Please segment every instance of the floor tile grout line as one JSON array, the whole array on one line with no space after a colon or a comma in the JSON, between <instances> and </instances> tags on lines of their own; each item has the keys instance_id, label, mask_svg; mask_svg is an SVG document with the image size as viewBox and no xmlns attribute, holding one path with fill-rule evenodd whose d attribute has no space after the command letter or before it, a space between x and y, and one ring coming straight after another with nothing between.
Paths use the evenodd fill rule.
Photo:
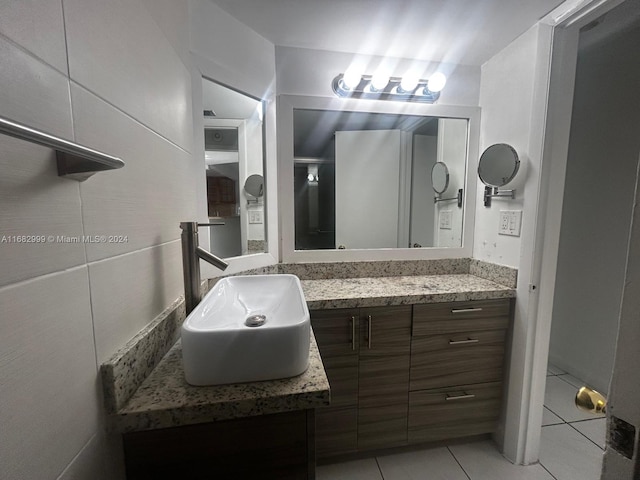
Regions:
<instances>
[{"instance_id":1,"label":"floor tile grout line","mask_svg":"<svg viewBox=\"0 0 640 480\"><path fill-rule=\"evenodd\" d=\"M374 457L376 464L380 473L380 477L384 480L384 475L382 471L381 467L378 460L378 456Z\"/></svg>"},{"instance_id":2,"label":"floor tile grout line","mask_svg":"<svg viewBox=\"0 0 640 480\"><path fill-rule=\"evenodd\" d=\"M574 427L573 426L571 423L567 423L570 427L581 435L592 443L604 452L604 449L598 444L585 434Z\"/></svg>"},{"instance_id":3,"label":"floor tile grout line","mask_svg":"<svg viewBox=\"0 0 640 480\"><path fill-rule=\"evenodd\" d=\"M446 446L447 449L456 462L460 467L463 472L468 479L471 480L471 478L453 452L450 448L449 446Z\"/></svg>"},{"instance_id":4,"label":"floor tile grout line","mask_svg":"<svg viewBox=\"0 0 640 480\"><path fill-rule=\"evenodd\" d=\"M556 476L541 462L539 462L539 464L554 480L558 480Z\"/></svg>"},{"instance_id":5,"label":"floor tile grout line","mask_svg":"<svg viewBox=\"0 0 640 480\"><path fill-rule=\"evenodd\" d=\"M545 405L543 406L546 408L552 413L562 420L563 423L568 423L565 419L551 409L549 406Z\"/></svg>"}]
</instances>

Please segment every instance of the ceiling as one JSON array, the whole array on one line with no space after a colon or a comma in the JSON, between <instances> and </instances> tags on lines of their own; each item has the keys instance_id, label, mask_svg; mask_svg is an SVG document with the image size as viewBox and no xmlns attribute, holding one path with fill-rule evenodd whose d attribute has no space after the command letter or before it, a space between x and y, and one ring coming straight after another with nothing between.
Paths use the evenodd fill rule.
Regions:
<instances>
[{"instance_id":1,"label":"ceiling","mask_svg":"<svg viewBox=\"0 0 640 480\"><path fill-rule=\"evenodd\" d=\"M442 62L480 66L505 47L564 0L211 0L231 15L276 45Z\"/></svg>"},{"instance_id":2,"label":"ceiling","mask_svg":"<svg viewBox=\"0 0 640 480\"><path fill-rule=\"evenodd\" d=\"M257 109L260 102L248 96L209 80L205 78L202 79L203 95L203 110L212 110L215 114L214 118L229 119L248 119L257 113Z\"/></svg>"}]
</instances>

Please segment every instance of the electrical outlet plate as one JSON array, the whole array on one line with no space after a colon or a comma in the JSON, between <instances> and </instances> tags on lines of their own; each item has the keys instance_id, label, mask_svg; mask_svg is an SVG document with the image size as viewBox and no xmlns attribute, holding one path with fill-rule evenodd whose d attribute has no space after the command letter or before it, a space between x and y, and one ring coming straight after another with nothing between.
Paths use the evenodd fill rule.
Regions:
<instances>
[{"instance_id":1,"label":"electrical outlet plate","mask_svg":"<svg viewBox=\"0 0 640 480\"><path fill-rule=\"evenodd\" d=\"M262 216L262 212L258 210L250 210L249 213L249 224L261 224L263 223Z\"/></svg>"},{"instance_id":2,"label":"electrical outlet plate","mask_svg":"<svg viewBox=\"0 0 640 480\"><path fill-rule=\"evenodd\" d=\"M442 210L444 211L440 211L439 218L439 228L442 229L451 230L452 228L452 212L449 210Z\"/></svg>"},{"instance_id":3,"label":"electrical outlet plate","mask_svg":"<svg viewBox=\"0 0 640 480\"><path fill-rule=\"evenodd\" d=\"M503 235L519 237L521 233L521 228L522 210L501 210L500 213L499 223L499 227L498 234Z\"/></svg>"}]
</instances>

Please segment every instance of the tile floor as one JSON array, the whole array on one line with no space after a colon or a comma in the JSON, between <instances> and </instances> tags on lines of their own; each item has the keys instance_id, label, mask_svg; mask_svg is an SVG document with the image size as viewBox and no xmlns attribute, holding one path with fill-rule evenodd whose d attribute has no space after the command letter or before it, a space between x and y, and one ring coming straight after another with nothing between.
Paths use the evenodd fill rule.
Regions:
<instances>
[{"instance_id":1,"label":"tile floor","mask_svg":"<svg viewBox=\"0 0 640 480\"><path fill-rule=\"evenodd\" d=\"M317 467L316 480L517 480L599 480L605 437L605 418L581 413L572 403L578 386L583 386L579 380L552 366L548 372L539 464L528 466L515 466L505 459L490 440L477 441L470 443L382 456Z\"/></svg>"}]
</instances>

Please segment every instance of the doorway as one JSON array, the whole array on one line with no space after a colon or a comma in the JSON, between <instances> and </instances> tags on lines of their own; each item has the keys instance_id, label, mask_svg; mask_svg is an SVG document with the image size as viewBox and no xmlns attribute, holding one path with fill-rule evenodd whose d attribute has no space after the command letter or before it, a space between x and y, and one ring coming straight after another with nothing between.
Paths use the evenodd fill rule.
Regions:
<instances>
[{"instance_id":1,"label":"doorway","mask_svg":"<svg viewBox=\"0 0 640 480\"><path fill-rule=\"evenodd\" d=\"M580 31L560 230L549 349L549 359L540 445L540 461L557 478L599 478L605 439L606 419L582 413L573 406L573 397L580 386L585 385L607 394L613 368L627 257L627 249L634 199L640 142L640 52L636 49L640 41L640 9L637 1L628 0L583 26Z\"/></svg>"}]
</instances>

